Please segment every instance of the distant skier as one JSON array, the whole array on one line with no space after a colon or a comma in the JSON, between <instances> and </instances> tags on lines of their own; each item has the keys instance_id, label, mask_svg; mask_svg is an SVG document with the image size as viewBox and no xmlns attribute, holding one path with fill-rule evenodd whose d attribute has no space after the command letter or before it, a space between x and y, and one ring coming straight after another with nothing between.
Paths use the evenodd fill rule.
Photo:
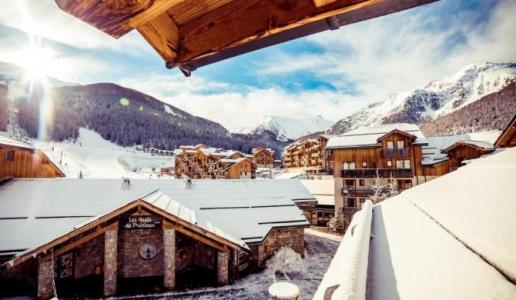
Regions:
<instances>
[{"instance_id":1,"label":"distant skier","mask_svg":"<svg viewBox=\"0 0 516 300\"><path fill-rule=\"evenodd\" d=\"M83 174L82 170L80 170L79 177L79 179L83 179Z\"/></svg>"}]
</instances>

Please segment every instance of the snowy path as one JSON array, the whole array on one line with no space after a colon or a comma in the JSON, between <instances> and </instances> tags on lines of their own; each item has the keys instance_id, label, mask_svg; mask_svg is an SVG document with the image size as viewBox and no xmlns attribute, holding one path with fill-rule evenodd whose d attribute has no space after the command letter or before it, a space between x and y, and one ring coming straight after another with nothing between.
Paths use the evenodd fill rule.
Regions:
<instances>
[{"instance_id":1,"label":"snowy path","mask_svg":"<svg viewBox=\"0 0 516 300\"><path fill-rule=\"evenodd\" d=\"M251 274L241 279L230 285L218 288L210 288L163 294L149 295L143 296L140 298L151 299L193 299L216 300L243 299L254 300L269 299L267 289L273 282L272 276L269 270L265 268L262 272ZM304 261L307 272L291 276L292 282L299 286L301 291L301 295L300 299L311 299L316 290L336 251L339 243L326 237L307 234L305 236L306 253Z\"/></svg>"}]
</instances>

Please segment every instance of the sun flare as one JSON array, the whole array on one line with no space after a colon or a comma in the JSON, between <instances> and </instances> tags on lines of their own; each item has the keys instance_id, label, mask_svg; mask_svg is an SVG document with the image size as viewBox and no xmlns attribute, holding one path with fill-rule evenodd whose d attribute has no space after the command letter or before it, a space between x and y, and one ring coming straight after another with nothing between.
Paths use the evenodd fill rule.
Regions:
<instances>
[{"instance_id":1,"label":"sun flare","mask_svg":"<svg viewBox=\"0 0 516 300\"><path fill-rule=\"evenodd\" d=\"M42 48L35 45L31 45L31 46L20 51L21 60L20 63L24 69L29 80L40 80L45 78L49 73L52 69L52 53L50 49L46 48Z\"/></svg>"}]
</instances>

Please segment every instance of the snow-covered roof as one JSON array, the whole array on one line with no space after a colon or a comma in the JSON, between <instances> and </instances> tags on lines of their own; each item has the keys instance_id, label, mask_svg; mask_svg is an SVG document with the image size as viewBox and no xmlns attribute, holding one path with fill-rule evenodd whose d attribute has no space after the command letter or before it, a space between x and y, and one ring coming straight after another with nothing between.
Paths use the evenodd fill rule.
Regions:
<instances>
[{"instance_id":1,"label":"snow-covered roof","mask_svg":"<svg viewBox=\"0 0 516 300\"><path fill-rule=\"evenodd\" d=\"M368 298L373 299L516 299L516 261L513 256L516 251L516 209L514 177L516 173L516 148L509 148L485 157L477 159L455 171L410 189L373 207L372 227L367 282ZM338 251L333 262L343 266L351 262L341 259ZM352 226L347 232L353 232Z\"/></svg>"},{"instance_id":2,"label":"snow-covered roof","mask_svg":"<svg viewBox=\"0 0 516 300\"><path fill-rule=\"evenodd\" d=\"M35 149L34 147L30 145L13 139L3 135L0 135L0 145L6 145L21 148L30 150L34 150Z\"/></svg>"},{"instance_id":3,"label":"snow-covered roof","mask_svg":"<svg viewBox=\"0 0 516 300\"><path fill-rule=\"evenodd\" d=\"M335 183L334 179L323 179L319 180L299 180L303 185L317 200L319 205L335 205Z\"/></svg>"},{"instance_id":4,"label":"snow-covered roof","mask_svg":"<svg viewBox=\"0 0 516 300\"><path fill-rule=\"evenodd\" d=\"M423 145L422 149L423 155L422 165L430 165L438 163L447 160L448 156L444 153L442 151L452 146L453 144L458 143L470 144L483 149L490 151L494 150L493 146L491 142L493 134L487 134L488 132L485 134L477 133L448 136L430 137L426 138L427 145ZM485 140L476 140L473 138L482 138Z\"/></svg>"},{"instance_id":5,"label":"snow-covered roof","mask_svg":"<svg viewBox=\"0 0 516 300\"><path fill-rule=\"evenodd\" d=\"M338 136L334 136L330 138L326 146L327 149L353 148L358 147L372 147L379 146L377 139L394 130L398 130L416 136L415 144L425 144L426 140L425 137L417 125L405 123L396 123L394 124L388 124L375 126L361 127Z\"/></svg>"},{"instance_id":6,"label":"snow-covered roof","mask_svg":"<svg viewBox=\"0 0 516 300\"><path fill-rule=\"evenodd\" d=\"M0 186L0 251L12 250L17 252L44 244L70 231L75 226L126 204L158 190L164 195L154 199L158 202L176 203L194 212L197 225L207 229L216 228L225 234L248 243L261 241L274 226L306 226L308 223L300 210L296 207L295 202L314 198L297 180L193 180L192 189L185 189L185 180L157 179L153 180L143 179L132 179L130 189L121 189L122 180L116 179L64 179L15 179ZM187 214L185 218L192 216Z\"/></svg>"}]
</instances>

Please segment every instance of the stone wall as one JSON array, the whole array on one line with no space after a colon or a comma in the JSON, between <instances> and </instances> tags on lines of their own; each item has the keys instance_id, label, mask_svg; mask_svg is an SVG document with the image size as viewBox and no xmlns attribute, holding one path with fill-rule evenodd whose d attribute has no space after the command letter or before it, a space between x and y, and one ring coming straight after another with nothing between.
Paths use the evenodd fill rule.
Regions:
<instances>
[{"instance_id":1,"label":"stone wall","mask_svg":"<svg viewBox=\"0 0 516 300\"><path fill-rule=\"evenodd\" d=\"M217 250L210 247L195 240L178 233L177 236L177 240L178 242L176 252L176 271L180 272L192 265L204 267L208 269L214 269L216 265L215 261L216 255Z\"/></svg>"},{"instance_id":2,"label":"stone wall","mask_svg":"<svg viewBox=\"0 0 516 300\"><path fill-rule=\"evenodd\" d=\"M119 236L119 275L125 278L135 277L159 276L163 275L163 232L161 228L156 228L152 229L120 229ZM145 244L153 245L156 249L156 253L154 257L150 259L145 259L140 256L140 248Z\"/></svg>"},{"instance_id":3,"label":"stone wall","mask_svg":"<svg viewBox=\"0 0 516 300\"><path fill-rule=\"evenodd\" d=\"M257 262L258 266L263 266L266 260L271 257L274 253L282 247L287 247L291 248L298 253L304 256L304 228L300 227L280 227L278 228L273 228L269 233L265 239L262 244L257 247L258 253L253 253L253 255L257 255Z\"/></svg>"},{"instance_id":4,"label":"stone wall","mask_svg":"<svg viewBox=\"0 0 516 300\"><path fill-rule=\"evenodd\" d=\"M74 252L75 278L81 278L90 275L95 274L99 275L103 271L104 251L104 234L98 237L89 241L79 248Z\"/></svg>"}]
</instances>

